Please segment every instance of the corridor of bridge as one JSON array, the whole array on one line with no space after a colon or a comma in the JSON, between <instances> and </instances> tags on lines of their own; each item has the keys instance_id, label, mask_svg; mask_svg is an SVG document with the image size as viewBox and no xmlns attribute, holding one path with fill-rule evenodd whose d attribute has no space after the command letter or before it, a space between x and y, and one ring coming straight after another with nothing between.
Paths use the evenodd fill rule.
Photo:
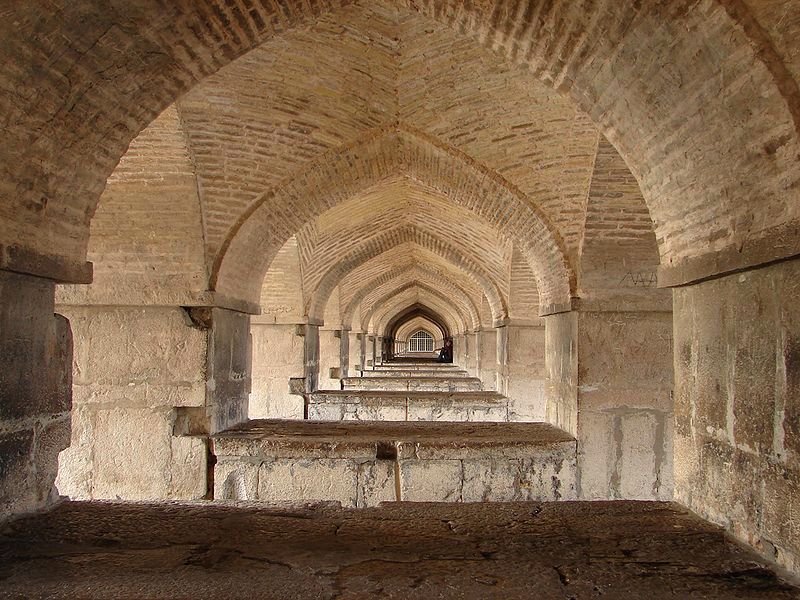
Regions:
<instances>
[{"instance_id":1,"label":"corridor of bridge","mask_svg":"<svg viewBox=\"0 0 800 600\"><path fill-rule=\"evenodd\" d=\"M432 596L460 582L476 597L514 597L537 585L558 597L669 597L797 597L780 579L800 574L800 262L800 15L795 0L729 0L626 2L392 0L325 2L227 0L86 2L61 4L17 3L3 13L0 82L0 408L0 579L12 594L47 596L174 596L165 574L203 597L248 574L275 581L274 597L297 597L291 577L328 598L378 594L385 576L395 597ZM193 517L240 537L235 545L187 526ZM68 567L85 561L103 565L82 584ZM288 537L272 546L246 536L250 527ZM653 534L671 552L662 560L639 529ZM341 544L327 532L342 526L354 537ZM406 538L381 548L383 529ZM525 550L517 557L493 549L505 543ZM316 544L325 548L318 560L299 555ZM430 513L430 533L410 521ZM293 542L291 522L310 526ZM75 532L106 510L96 527ZM469 563L486 575L469 581ZM136 564L130 580L119 564Z\"/></svg>"}]
</instances>

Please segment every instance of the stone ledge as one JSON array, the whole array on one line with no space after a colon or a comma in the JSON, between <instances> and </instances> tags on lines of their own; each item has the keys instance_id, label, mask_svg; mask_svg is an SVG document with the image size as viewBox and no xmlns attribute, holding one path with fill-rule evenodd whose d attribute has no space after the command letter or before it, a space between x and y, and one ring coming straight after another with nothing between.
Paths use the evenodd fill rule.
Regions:
<instances>
[{"instance_id":1,"label":"stone ledge","mask_svg":"<svg viewBox=\"0 0 800 600\"><path fill-rule=\"evenodd\" d=\"M93 264L89 262L74 261L67 258L44 255L17 245L0 245L0 269L17 273L51 280L58 283L90 284L93 278Z\"/></svg>"},{"instance_id":2,"label":"stone ledge","mask_svg":"<svg viewBox=\"0 0 800 600\"><path fill-rule=\"evenodd\" d=\"M252 420L212 436L218 449L247 440L267 440L302 443L308 442L325 443L372 444L389 440L401 443L424 444L454 448L459 447L463 448L510 444L544 444L575 443L575 438L554 426L544 423L463 423L441 422L324 422L282 420Z\"/></svg>"},{"instance_id":3,"label":"stone ledge","mask_svg":"<svg viewBox=\"0 0 800 600\"><path fill-rule=\"evenodd\" d=\"M800 254L800 221L794 221L765 231L758 238L745 240L740 248L730 247L697 257L685 259L672 265L663 265L658 268L658 286L664 288L685 286L747 270L763 267L773 263L796 259Z\"/></svg>"}]
</instances>

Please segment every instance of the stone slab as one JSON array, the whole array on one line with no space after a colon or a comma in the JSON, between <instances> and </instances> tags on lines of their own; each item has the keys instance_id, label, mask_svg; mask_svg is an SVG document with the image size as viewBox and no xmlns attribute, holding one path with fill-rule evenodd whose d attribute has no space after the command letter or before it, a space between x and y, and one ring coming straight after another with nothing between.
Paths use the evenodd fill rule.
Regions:
<instances>
[{"instance_id":1,"label":"stone slab","mask_svg":"<svg viewBox=\"0 0 800 600\"><path fill-rule=\"evenodd\" d=\"M453 392L468 391L482 391L482 383L478 378L458 377L374 377L366 376L359 377L342 379L341 385L343 390L405 391L449 391Z\"/></svg>"},{"instance_id":2,"label":"stone slab","mask_svg":"<svg viewBox=\"0 0 800 600\"><path fill-rule=\"evenodd\" d=\"M182 504L64 503L48 513L19 519L0 532L0 574L3 580L1 596L13 598L173 598L252 599L255 589L262 598L396 598L405 600L452 599L510 600L534 598L645 598L649 600L701 598L716 600L798 600L800 592L774 572L768 563L675 503L629 502L490 503L463 504L393 503L374 508L344 509L328 504L267 507L244 504Z\"/></svg>"}]
</instances>

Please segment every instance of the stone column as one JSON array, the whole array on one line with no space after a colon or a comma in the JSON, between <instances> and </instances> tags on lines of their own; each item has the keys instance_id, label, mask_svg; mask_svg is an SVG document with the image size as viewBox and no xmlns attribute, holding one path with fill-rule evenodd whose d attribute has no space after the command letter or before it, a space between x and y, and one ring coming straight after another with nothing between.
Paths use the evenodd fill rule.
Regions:
<instances>
[{"instance_id":1,"label":"stone column","mask_svg":"<svg viewBox=\"0 0 800 600\"><path fill-rule=\"evenodd\" d=\"M367 351L368 352L367 367L371 369L375 367L376 361L376 339L374 335L368 336Z\"/></svg>"},{"instance_id":2,"label":"stone column","mask_svg":"<svg viewBox=\"0 0 800 600\"><path fill-rule=\"evenodd\" d=\"M547 419L578 437L579 495L585 499L669 499L672 493L671 462L671 313L660 311L639 311L585 310L553 315L546 318Z\"/></svg>"},{"instance_id":3,"label":"stone column","mask_svg":"<svg viewBox=\"0 0 800 600\"><path fill-rule=\"evenodd\" d=\"M361 363L362 359L361 346L361 333L350 331L349 333L349 376L358 376L362 367Z\"/></svg>"},{"instance_id":4,"label":"stone column","mask_svg":"<svg viewBox=\"0 0 800 600\"><path fill-rule=\"evenodd\" d=\"M364 371L367 367L367 356L368 336L366 332L362 332L360 335L360 359L361 371Z\"/></svg>"},{"instance_id":5,"label":"stone column","mask_svg":"<svg viewBox=\"0 0 800 600\"><path fill-rule=\"evenodd\" d=\"M227 309L207 307L189 308L154 306L62 306L73 321L75 334L75 406L73 412L72 445L60 458L59 489L75 498L176 499L202 498L206 493L206 441L201 437L186 437L219 431L246 420L251 380L249 315Z\"/></svg>"},{"instance_id":6,"label":"stone column","mask_svg":"<svg viewBox=\"0 0 800 600\"><path fill-rule=\"evenodd\" d=\"M72 336L68 319L54 313L54 281L0 270L0 522L13 515L38 510L55 502L59 498L54 483L57 471L58 453L69 444L72 389Z\"/></svg>"},{"instance_id":7,"label":"stone column","mask_svg":"<svg viewBox=\"0 0 800 600\"><path fill-rule=\"evenodd\" d=\"M580 311L578 315L578 424L580 492L584 499L611 498L657 500L672 498L672 313L660 311Z\"/></svg>"},{"instance_id":8,"label":"stone column","mask_svg":"<svg viewBox=\"0 0 800 600\"><path fill-rule=\"evenodd\" d=\"M341 388L340 380L341 358L341 341L340 339L341 331L329 328L321 327L319 331L319 389L337 390Z\"/></svg>"},{"instance_id":9,"label":"stone column","mask_svg":"<svg viewBox=\"0 0 800 600\"><path fill-rule=\"evenodd\" d=\"M465 358L463 366L471 377L478 377L478 344L479 332L474 332L465 334L464 339L464 354Z\"/></svg>"},{"instance_id":10,"label":"stone column","mask_svg":"<svg viewBox=\"0 0 800 600\"><path fill-rule=\"evenodd\" d=\"M545 385L546 380L545 357L545 331L544 324L539 326L527 325L516 325L512 323L505 327L507 348L505 370L507 382L505 392L511 402L511 419L517 421L543 421L546 417L546 408Z\"/></svg>"},{"instance_id":11,"label":"stone column","mask_svg":"<svg viewBox=\"0 0 800 600\"><path fill-rule=\"evenodd\" d=\"M795 572L800 571L800 400L800 260L794 259L674 289L675 443L675 498L698 514L727 528L736 536Z\"/></svg>"},{"instance_id":12,"label":"stone column","mask_svg":"<svg viewBox=\"0 0 800 600\"><path fill-rule=\"evenodd\" d=\"M211 409L210 433L214 433L231 427L247 420L252 368L252 344L250 334L250 315L222 308L210 308L211 324L209 335L207 370L207 387L209 391L206 402Z\"/></svg>"},{"instance_id":13,"label":"stone column","mask_svg":"<svg viewBox=\"0 0 800 600\"><path fill-rule=\"evenodd\" d=\"M299 396L290 394L289 380L293 378L304 378L304 337L298 334L298 329L305 326L293 324L258 323L258 317L252 317L251 332L253 343L253 358L252 391L250 396L249 411L250 418L275 418L302 419L304 404Z\"/></svg>"},{"instance_id":14,"label":"stone column","mask_svg":"<svg viewBox=\"0 0 800 600\"><path fill-rule=\"evenodd\" d=\"M342 378L350 376L351 369L350 366L350 333L349 329L344 329L339 331L340 341L340 375Z\"/></svg>"},{"instance_id":15,"label":"stone column","mask_svg":"<svg viewBox=\"0 0 800 600\"><path fill-rule=\"evenodd\" d=\"M313 392L319 389L320 370L320 334L318 325L308 324L301 327L304 337L304 361L305 365L304 378L304 392L309 393Z\"/></svg>"},{"instance_id":16,"label":"stone column","mask_svg":"<svg viewBox=\"0 0 800 600\"><path fill-rule=\"evenodd\" d=\"M497 330L493 328L489 329L481 329L479 337L480 342L479 349L479 376L482 381L485 390L497 390Z\"/></svg>"},{"instance_id":17,"label":"stone column","mask_svg":"<svg viewBox=\"0 0 800 600\"><path fill-rule=\"evenodd\" d=\"M496 381L495 390L504 395L507 395L508 383L508 327L504 325L496 328Z\"/></svg>"}]
</instances>

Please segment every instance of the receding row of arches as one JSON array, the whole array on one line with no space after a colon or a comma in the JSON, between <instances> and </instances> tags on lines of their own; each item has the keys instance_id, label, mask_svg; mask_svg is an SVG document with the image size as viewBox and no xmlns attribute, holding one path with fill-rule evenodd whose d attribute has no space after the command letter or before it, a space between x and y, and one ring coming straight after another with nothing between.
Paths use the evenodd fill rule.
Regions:
<instances>
[{"instance_id":1,"label":"receding row of arches","mask_svg":"<svg viewBox=\"0 0 800 600\"><path fill-rule=\"evenodd\" d=\"M454 343L454 360L488 389L509 398L508 421L548 421L576 438L580 498L676 499L796 569L800 540L784 527L775 496L797 497L796 309L800 163L800 91L792 19L779 18L748 0L688 2L283 2L136 2L125 4L80 3L49 12L34 3L13 7L5 20L0 108L6 141L0 147L0 281L8 342L3 424L35 441L46 423L57 442L21 453L44 488L7 494L10 513L50 503L56 448L62 449L58 488L75 498L192 499L208 495L209 435L255 417L303 418L308 396L388 358L418 331ZM48 389L45 395L26 373L40 371Z\"/></svg>"}]
</instances>

